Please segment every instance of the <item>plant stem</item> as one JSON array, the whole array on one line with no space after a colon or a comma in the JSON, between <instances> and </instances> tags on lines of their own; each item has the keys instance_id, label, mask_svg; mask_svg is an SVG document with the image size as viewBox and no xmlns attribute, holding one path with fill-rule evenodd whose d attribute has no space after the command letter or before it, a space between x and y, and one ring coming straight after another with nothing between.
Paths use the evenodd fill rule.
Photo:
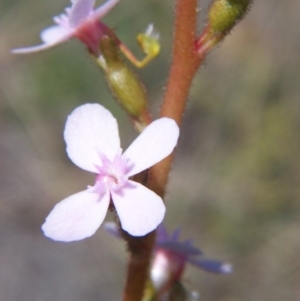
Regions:
<instances>
[{"instance_id":1,"label":"plant stem","mask_svg":"<svg viewBox=\"0 0 300 301\"><path fill-rule=\"evenodd\" d=\"M175 27L172 57L172 61L169 78L160 114L161 117L168 117L174 119L180 127L188 96L190 87L195 74L203 60L204 56L197 53L195 45L196 37L197 11L197 0L178 0L176 7ZM148 187L162 197L164 197L168 176L173 158L173 155L171 155L151 168L150 173L151 177Z\"/></svg>"},{"instance_id":2,"label":"plant stem","mask_svg":"<svg viewBox=\"0 0 300 301\"><path fill-rule=\"evenodd\" d=\"M172 64L160 116L173 118L180 126L190 87L195 74L204 58L198 54L195 47L196 35L197 5L197 0L177 0L176 8L174 40L173 45ZM142 301L143 293L148 276L149 268L155 237L155 232L153 232L142 238L130 237L125 237L129 247L130 255L127 278L124 292L123 301ZM172 155L151 168L150 180L148 182L147 186L163 198L172 160Z\"/></svg>"},{"instance_id":3,"label":"plant stem","mask_svg":"<svg viewBox=\"0 0 300 301\"><path fill-rule=\"evenodd\" d=\"M123 298L123 301L141 301L143 297L144 290L148 275L150 263L155 240L155 231L154 231L143 237L133 237L124 232L123 237L124 235L129 249L130 255L129 262L127 270L127 276Z\"/></svg>"}]
</instances>

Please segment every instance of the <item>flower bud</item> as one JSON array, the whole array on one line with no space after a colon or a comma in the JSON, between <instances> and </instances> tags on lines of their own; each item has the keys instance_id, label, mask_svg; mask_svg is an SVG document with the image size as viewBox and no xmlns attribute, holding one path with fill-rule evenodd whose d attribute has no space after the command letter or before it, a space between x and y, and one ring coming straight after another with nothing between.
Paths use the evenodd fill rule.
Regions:
<instances>
[{"instance_id":1,"label":"flower bud","mask_svg":"<svg viewBox=\"0 0 300 301\"><path fill-rule=\"evenodd\" d=\"M228 33L237 22L244 17L245 13L246 13L251 2L251 0L216 0L212 5L209 11L209 17L208 19L211 32L215 34L224 34Z\"/></svg>"},{"instance_id":2,"label":"flower bud","mask_svg":"<svg viewBox=\"0 0 300 301\"><path fill-rule=\"evenodd\" d=\"M247 12L252 0L215 0L211 6L208 13L208 23L206 27L200 37L196 42L196 48L199 53L204 53L212 48L223 39L236 24L244 17Z\"/></svg>"},{"instance_id":3,"label":"flower bud","mask_svg":"<svg viewBox=\"0 0 300 301\"><path fill-rule=\"evenodd\" d=\"M151 268L151 278L154 286L157 291L160 292L168 291L174 282L179 281L184 271L186 263L185 257L179 255L167 250L161 249L157 249L155 252L153 262Z\"/></svg>"},{"instance_id":4,"label":"flower bud","mask_svg":"<svg viewBox=\"0 0 300 301\"><path fill-rule=\"evenodd\" d=\"M149 122L149 117L147 111L147 99L145 89L143 85L138 78L133 72L125 63L120 56L118 45L118 41L113 36L105 35L100 41L100 49L101 55L97 60L98 64L104 72L105 76L113 95L126 112L131 118L136 127L141 131Z\"/></svg>"}]
</instances>

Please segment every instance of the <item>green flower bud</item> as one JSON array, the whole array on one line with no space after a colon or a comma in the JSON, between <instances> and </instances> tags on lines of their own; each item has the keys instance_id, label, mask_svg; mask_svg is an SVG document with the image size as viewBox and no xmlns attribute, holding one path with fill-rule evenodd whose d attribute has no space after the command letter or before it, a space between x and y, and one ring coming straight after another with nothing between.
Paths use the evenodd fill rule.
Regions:
<instances>
[{"instance_id":1,"label":"green flower bud","mask_svg":"<svg viewBox=\"0 0 300 301\"><path fill-rule=\"evenodd\" d=\"M145 89L143 85L138 78L122 59L119 52L118 43L113 37L106 35L100 40L100 48L101 54L97 61L98 65L102 68L112 93L118 102L132 119L137 128L141 130L149 123L147 111L147 99Z\"/></svg>"},{"instance_id":2,"label":"green flower bud","mask_svg":"<svg viewBox=\"0 0 300 301\"><path fill-rule=\"evenodd\" d=\"M252 0L216 0L212 5L209 11L208 24L210 31L214 34L225 34L229 32L232 28L239 20L243 18L247 11Z\"/></svg>"},{"instance_id":3,"label":"green flower bud","mask_svg":"<svg viewBox=\"0 0 300 301\"><path fill-rule=\"evenodd\" d=\"M198 52L202 55L206 53L222 40L237 23L240 20L244 17L248 10L252 0L215 0L209 10L208 15L208 23L204 30L200 36L196 41L196 48Z\"/></svg>"}]
</instances>

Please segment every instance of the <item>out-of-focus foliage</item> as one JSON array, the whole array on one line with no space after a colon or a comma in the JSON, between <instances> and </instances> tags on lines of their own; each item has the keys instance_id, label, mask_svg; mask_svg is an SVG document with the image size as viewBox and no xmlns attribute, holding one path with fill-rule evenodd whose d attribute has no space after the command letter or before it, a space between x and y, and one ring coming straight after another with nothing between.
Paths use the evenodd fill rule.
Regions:
<instances>
[{"instance_id":1,"label":"out-of-focus foliage","mask_svg":"<svg viewBox=\"0 0 300 301\"><path fill-rule=\"evenodd\" d=\"M194 237L205 253L235 264L233 275L218 277L190 268L187 272L185 286L199 291L202 300L226 301L233 300L266 301L299 300L299 238L300 123L300 60L299 55L300 35L299 18L300 4L296 1L265 0L254 2L250 12L217 49L212 52L194 82L168 191L167 201L168 211L166 221L170 228L182 226L187 237ZM93 64L82 45L74 41L43 53L19 56L10 54L9 49L38 43L38 31L53 23L51 18L67 5L66 1L15 1L1 0L0 39L0 289L0 300L60 300L71 301L118 300L122 289L126 258L124 246L99 231L90 239L81 242L66 244L56 243L44 238L39 228L47 214L57 202L75 191L85 189L84 185L94 179L72 165L66 157L62 136L66 116L79 104L87 102L100 102L118 117L124 149L136 135L125 115L113 101L101 72ZM143 70L134 70L143 80L149 92L152 112L156 117L168 71L174 0L123 0L105 20L138 56L139 49L134 38L152 22L161 34L162 53L160 57ZM210 1L201 1L203 10L199 14L204 17ZM204 21L199 21L199 30L204 27Z\"/></svg>"}]
</instances>

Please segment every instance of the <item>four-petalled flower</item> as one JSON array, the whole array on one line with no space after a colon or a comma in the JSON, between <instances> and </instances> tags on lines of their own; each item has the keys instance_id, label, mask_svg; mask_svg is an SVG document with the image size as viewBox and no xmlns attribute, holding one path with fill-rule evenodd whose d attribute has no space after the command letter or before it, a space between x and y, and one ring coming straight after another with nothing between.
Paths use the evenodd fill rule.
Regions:
<instances>
[{"instance_id":1,"label":"four-petalled flower","mask_svg":"<svg viewBox=\"0 0 300 301\"><path fill-rule=\"evenodd\" d=\"M12 50L13 53L28 53L41 51L57 45L66 41L73 37L76 37L86 44L89 50L95 55L99 55L99 42L103 34L111 31L102 23L98 21L107 14L120 0L109 0L94 10L95 0L71 0L72 6L65 9L66 13L53 18L57 25L44 29L40 34L43 44L37 46L15 49Z\"/></svg>"},{"instance_id":2,"label":"four-petalled flower","mask_svg":"<svg viewBox=\"0 0 300 301\"><path fill-rule=\"evenodd\" d=\"M117 123L111 113L99 104L85 104L75 109L70 115L67 120L64 133L69 158L78 166L83 169L97 174L94 186L90 187L86 190L70 196L57 204L46 219L42 229L47 237L60 241L73 241L80 240L93 235L103 221L111 200L116 210L123 229L133 236L143 236L155 229L163 220L165 212L165 207L161 198L156 194L141 184L128 179L132 176L154 165L169 155L176 145L179 134L179 128L173 119L167 118L162 118L150 123L122 155Z\"/></svg>"}]
</instances>

